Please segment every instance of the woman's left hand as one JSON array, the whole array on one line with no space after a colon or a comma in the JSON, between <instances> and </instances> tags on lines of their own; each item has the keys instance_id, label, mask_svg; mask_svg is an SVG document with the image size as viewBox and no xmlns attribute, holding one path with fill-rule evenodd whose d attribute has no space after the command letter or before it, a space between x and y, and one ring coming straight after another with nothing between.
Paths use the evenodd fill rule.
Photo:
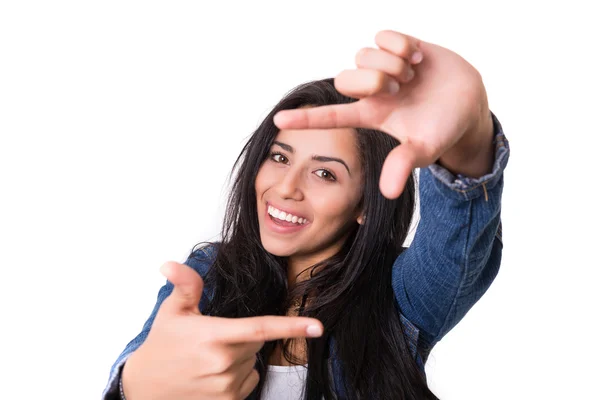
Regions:
<instances>
[{"instance_id":1,"label":"woman's left hand","mask_svg":"<svg viewBox=\"0 0 600 400\"><path fill-rule=\"evenodd\" d=\"M375 38L378 48L364 48L356 54L357 69L343 71L335 79L335 86L340 93L360 100L354 103L281 111L274 118L275 124L281 129L321 129L351 127L376 129L389 134L403 143L390 152L383 166L380 185L383 195L389 198L396 198L401 194L409 175L414 168L428 166L436 161L454 173L477 177L490 172L493 156L493 127L485 89L478 71L459 55L445 48L393 31L380 31Z\"/></svg>"}]
</instances>

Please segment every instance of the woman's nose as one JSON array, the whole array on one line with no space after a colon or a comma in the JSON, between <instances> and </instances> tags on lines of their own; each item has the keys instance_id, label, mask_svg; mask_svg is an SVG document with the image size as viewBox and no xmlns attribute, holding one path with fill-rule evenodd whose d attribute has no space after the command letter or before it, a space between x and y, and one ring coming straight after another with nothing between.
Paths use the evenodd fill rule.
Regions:
<instances>
[{"instance_id":1,"label":"woman's nose","mask_svg":"<svg viewBox=\"0 0 600 400\"><path fill-rule=\"evenodd\" d=\"M276 190L279 196L283 199L302 200L303 196L302 183L302 171L298 170L288 169L285 174L281 176L281 179L276 186Z\"/></svg>"}]
</instances>

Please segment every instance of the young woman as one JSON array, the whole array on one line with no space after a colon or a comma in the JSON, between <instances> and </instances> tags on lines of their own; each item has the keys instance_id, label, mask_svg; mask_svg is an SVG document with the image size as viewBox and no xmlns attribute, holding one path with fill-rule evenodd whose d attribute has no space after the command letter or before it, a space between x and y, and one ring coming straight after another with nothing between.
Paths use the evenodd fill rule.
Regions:
<instances>
[{"instance_id":1,"label":"young woman","mask_svg":"<svg viewBox=\"0 0 600 400\"><path fill-rule=\"evenodd\" d=\"M306 83L293 90L272 110L246 144L238 160L220 243L209 243L193 251L184 265L169 261L160 268L168 280L159 292L157 304L140 334L129 343L112 368L104 399L358 399L436 399L427 387L424 364L431 349L459 321L487 289L498 272L501 256L500 208L504 169L510 152L498 121L488 108L485 90L478 72L456 53L391 30L376 35L377 48L362 49L356 56L357 69L343 72L334 79ZM411 245L404 249L415 204L414 168L419 168L420 221Z\"/></svg>"}]
</instances>

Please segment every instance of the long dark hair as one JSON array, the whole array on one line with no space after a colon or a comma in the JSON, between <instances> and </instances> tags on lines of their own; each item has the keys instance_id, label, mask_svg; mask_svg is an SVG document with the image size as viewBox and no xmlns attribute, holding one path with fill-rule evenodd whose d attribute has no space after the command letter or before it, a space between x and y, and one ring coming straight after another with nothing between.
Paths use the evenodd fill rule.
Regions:
<instances>
[{"instance_id":1,"label":"long dark hair","mask_svg":"<svg viewBox=\"0 0 600 400\"><path fill-rule=\"evenodd\" d=\"M385 133L372 130L356 129L362 167L364 188L362 202L365 218L363 225L356 223L338 254L321 262L312 270L311 278L298 283L288 291L286 258L269 254L261 244L256 204L255 179L261 165L267 157L278 130L273 121L274 114L280 110L311 106L349 103L356 100L337 93L331 78L303 84L294 89L278 103L248 140L234 166L234 178L215 260L206 277L206 286L212 288L212 297L204 312L209 315L228 317L243 317L265 315L285 315L295 299L304 298L298 314L319 319L324 325L324 336L306 341L308 368L304 399L336 399L331 383L333 379L329 365L334 354L339 361L347 397L353 399L437 399L427 387L426 379L410 352L399 316L391 283L393 262L403 249L402 245L407 236L415 205L415 182L412 174L400 199L390 200L383 197L378 185L382 165L386 156L399 142ZM278 343L268 342L258 355L257 367L261 379L251 398L259 398L264 384L268 359ZM297 363L290 354L288 341L283 343L284 355L291 363Z\"/></svg>"}]
</instances>

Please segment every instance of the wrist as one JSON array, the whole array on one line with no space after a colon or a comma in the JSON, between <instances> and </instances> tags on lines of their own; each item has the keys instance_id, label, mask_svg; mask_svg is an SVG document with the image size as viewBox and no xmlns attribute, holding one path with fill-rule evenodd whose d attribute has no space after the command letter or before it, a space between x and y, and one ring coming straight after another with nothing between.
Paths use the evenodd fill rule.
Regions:
<instances>
[{"instance_id":1,"label":"wrist","mask_svg":"<svg viewBox=\"0 0 600 400\"><path fill-rule=\"evenodd\" d=\"M437 163L456 175L461 175L476 178L483 176L491 172L493 166L494 154L494 148L493 144L494 128L491 113L488 109L478 122L468 129L458 142L438 159Z\"/></svg>"}]
</instances>

